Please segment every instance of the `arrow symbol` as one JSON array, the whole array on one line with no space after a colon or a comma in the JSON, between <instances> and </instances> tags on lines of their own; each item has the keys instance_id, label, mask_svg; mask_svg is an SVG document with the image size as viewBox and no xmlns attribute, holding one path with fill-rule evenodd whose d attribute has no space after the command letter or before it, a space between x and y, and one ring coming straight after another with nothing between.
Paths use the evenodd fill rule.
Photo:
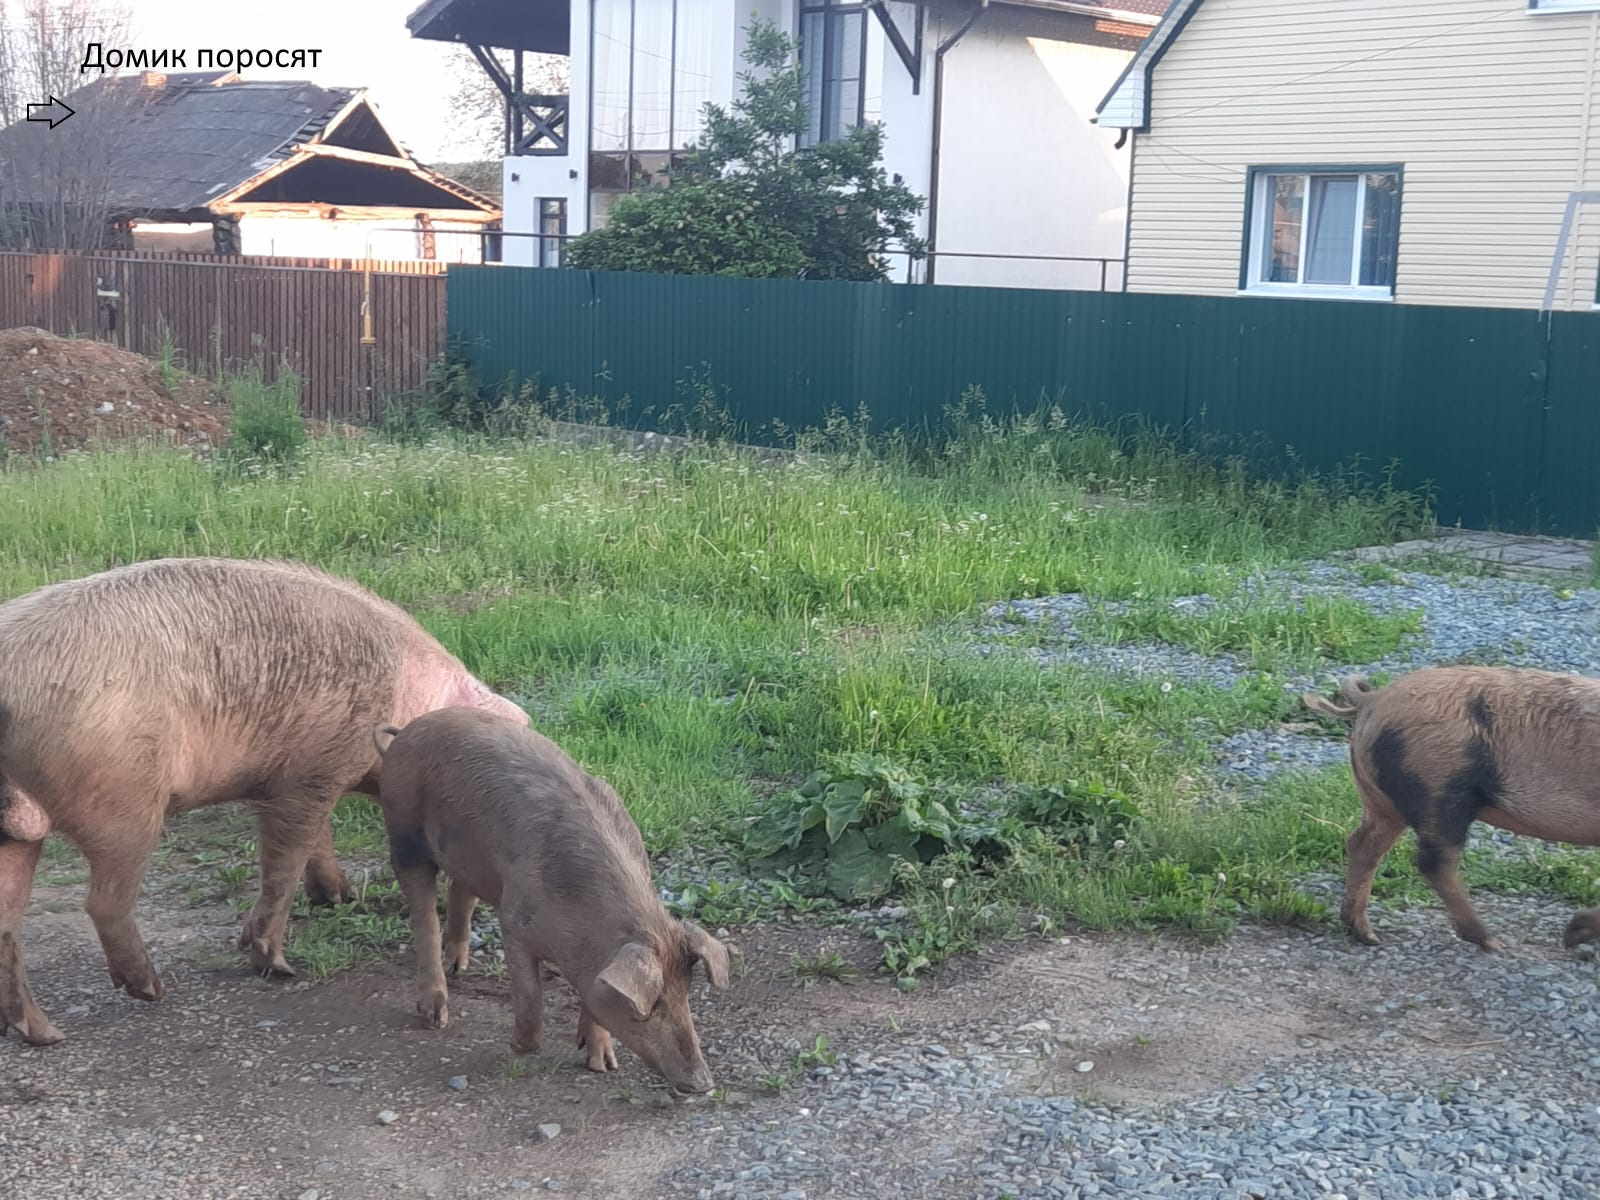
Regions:
<instances>
[{"instance_id":1,"label":"arrow symbol","mask_svg":"<svg viewBox=\"0 0 1600 1200\"><path fill-rule=\"evenodd\" d=\"M59 124L71 117L75 111L63 102L51 95L47 103L31 103L27 105L26 120L30 122L47 122L52 130Z\"/></svg>"}]
</instances>

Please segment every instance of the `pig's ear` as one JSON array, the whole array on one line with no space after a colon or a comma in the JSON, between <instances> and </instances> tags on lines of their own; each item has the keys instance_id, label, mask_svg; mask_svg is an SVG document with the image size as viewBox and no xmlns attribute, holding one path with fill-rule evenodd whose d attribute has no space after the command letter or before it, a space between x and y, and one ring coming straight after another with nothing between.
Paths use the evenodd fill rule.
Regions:
<instances>
[{"instance_id":1,"label":"pig's ear","mask_svg":"<svg viewBox=\"0 0 1600 1200\"><path fill-rule=\"evenodd\" d=\"M685 920L683 924L692 954L703 963L712 986L718 990L723 990L728 986L730 965L728 951L722 943L694 922Z\"/></svg>"},{"instance_id":2,"label":"pig's ear","mask_svg":"<svg viewBox=\"0 0 1600 1200\"><path fill-rule=\"evenodd\" d=\"M663 990L663 974L658 956L650 947L639 943L631 942L623 946L596 979L596 986L609 988L622 997L630 1007L638 1021L648 1018Z\"/></svg>"},{"instance_id":3,"label":"pig's ear","mask_svg":"<svg viewBox=\"0 0 1600 1200\"><path fill-rule=\"evenodd\" d=\"M377 727L374 731L374 743L380 755L386 754L395 737L401 732L399 727L389 724L385 724Z\"/></svg>"}]
</instances>

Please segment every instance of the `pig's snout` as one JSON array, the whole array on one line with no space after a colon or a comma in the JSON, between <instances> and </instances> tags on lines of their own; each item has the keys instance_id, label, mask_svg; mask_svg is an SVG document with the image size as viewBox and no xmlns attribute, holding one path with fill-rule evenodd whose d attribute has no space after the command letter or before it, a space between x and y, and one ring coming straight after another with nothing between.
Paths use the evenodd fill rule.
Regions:
<instances>
[{"instance_id":1,"label":"pig's snout","mask_svg":"<svg viewBox=\"0 0 1600 1200\"><path fill-rule=\"evenodd\" d=\"M674 1092L685 1095L703 1095L712 1091L715 1085L713 1078L707 1066L702 1061L688 1076L670 1081Z\"/></svg>"}]
</instances>

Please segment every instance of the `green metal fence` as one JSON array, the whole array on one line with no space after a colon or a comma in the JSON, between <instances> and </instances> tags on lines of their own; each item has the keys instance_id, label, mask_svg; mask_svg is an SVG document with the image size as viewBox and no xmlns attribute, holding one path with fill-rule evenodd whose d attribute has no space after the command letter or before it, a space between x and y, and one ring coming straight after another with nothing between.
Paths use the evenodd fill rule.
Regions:
<instances>
[{"instance_id":1,"label":"green metal fence","mask_svg":"<svg viewBox=\"0 0 1600 1200\"><path fill-rule=\"evenodd\" d=\"M1136 413L1185 436L1251 438L1321 470L1360 458L1371 467L1397 461L1402 485L1432 485L1444 523L1592 537L1600 520L1600 314L1229 297L1225 298L696 277L470 266L448 272L448 325L488 381L529 377L628 409L645 429L675 405L687 405L696 382L716 388L751 441L780 423L791 430L818 425L829 408L868 410L879 427L931 427L970 384L982 386L992 407L1034 408L1044 399L1098 420Z\"/></svg>"}]
</instances>

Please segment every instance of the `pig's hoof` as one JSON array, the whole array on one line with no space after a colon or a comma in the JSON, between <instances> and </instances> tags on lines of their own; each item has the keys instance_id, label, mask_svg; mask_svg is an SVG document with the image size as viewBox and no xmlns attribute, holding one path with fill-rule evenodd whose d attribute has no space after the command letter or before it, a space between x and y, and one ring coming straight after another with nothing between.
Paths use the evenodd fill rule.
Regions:
<instances>
[{"instance_id":1,"label":"pig's hoof","mask_svg":"<svg viewBox=\"0 0 1600 1200\"><path fill-rule=\"evenodd\" d=\"M27 1044L38 1047L46 1047L58 1044L65 1040L65 1035L51 1023L47 1022L37 1031L25 1029L21 1033L22 1038Z\"/></svg>"},{"instance_id":2,"label":"pig's hoof","mask_svg":"<svg viewBox=\"0 0 1600 1200\"><path fill-rule=\"evenodd\" d=\"M1565 949L1574 949L1588 942L1600 939L1600 912L1586 911L1575 915L1569 922L1564 932L1563 943Z\"/></svg>"},{"instance_id":3,"label":"pig's hoof","mask_svg":"<svg viewBox=\"0 0 1600 1200\"><path fill-rule=\"evenodd\" d=\"M164 993L164 988L158 977L152 976L147 980L138 982L128 981L113 981L131 997L148 1002L154 1002L160 1000Z\"/></svg>"},{"instance_id":4,"label":"pig's hoof","mask_svg":"<svg viewBox=\"0 0 1600 1200\"><path fill-rule=\"evenodd\" d=\"M1347 930L1351 939L1364 945L1373 946L1380 944L1380 939L1370 927L1347 926Z\"/></svg>"},{"instance_id":5,"label":"pig's hoof","mask_svg":"<svg viewBox=\"0 0 1600 1200\"><path fill-rule=\"evenodd\" d=\"M296 973L284 958L281 949L273 947L263 939L253 938L248 941L248 950L252 967L256 973L264 978L293 978Z\"/></svg>"},{"instance_id":6,"label":"pig's hoof","mask_svg":"<svg viewBox=\"0 0 1600 1200\"><path fill-rule=\"evenodd\" d=\"M65 1040L65 1035L47 1019L41 1016L38 1021L25 1021L21 1023L8 1025L4 1020L0 1018L0 1037L3 1037L8 1028L15 1028L24 1043L37 1047L45 1047L57 1044Z\"/></svg>"},{"instance_id":7,"label":"pig's hoof","mask_svg":"<svg viewBox=\"0 0 1600 1200\"><path fill-rule=\"evenodd\" d=\"M589 1044L585 1065L589 1071L600 1073L617 1070L619 1066L613 1045L609 1042L603 1045Z\"/></svg>"},{"instance_id":8,"label":"pig's hoof","mask_svg":"<svg viewBox=\"0 0 1600 1200\"><path fill-rule=\"evenodd\" d=\"M327 907L349 902L355 899L355 893L346 876L341 872L334 877L305 878L304 883L305 892L310 905L316 907Z\"/></svg>"},{"instance_id":9,"label":"pig's hoof","mask_svg":"<svg viewBox=\"0 0 1600 1200\"><path fill-rule=\"evenodd\" d=\"M509 1046L514 1055L525 1055L538 1052L542 1046L542 1038L537 1036L513 1038Z\"/></svg>"},{"instance_id":10,"label":"pig's hoof","mask_svg":"<svg viewBox=\"0 0 1600 1200\"><path fill-rule=\"evenodd\" d=\"M442 998L430 998L418 1002L417 1010L424 1026L431 1029L441 1029L447 1027L449 1020L448 1003Z\"/></svg>"}]
</instances>

